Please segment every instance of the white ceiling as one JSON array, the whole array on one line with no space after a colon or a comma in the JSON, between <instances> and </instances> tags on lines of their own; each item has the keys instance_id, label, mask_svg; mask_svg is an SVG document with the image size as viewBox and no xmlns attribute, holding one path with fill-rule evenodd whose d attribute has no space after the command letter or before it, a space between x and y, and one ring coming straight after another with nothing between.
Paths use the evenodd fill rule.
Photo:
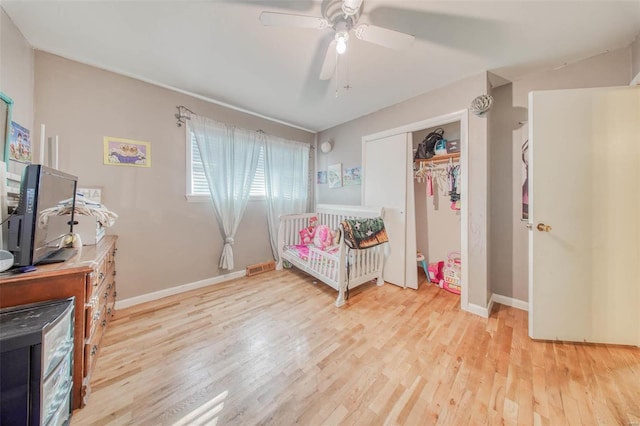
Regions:
<instances>
[{"instance_id":1,"label":"white ceiling","mask_svg":"<svg viewBox=\"0 0 640 426\"><path fill-rule=\"evenodd\" d=\"M333 37L333 31L295 28L265 27L258 20L261 10L320 16L324 2L308 0L274 1L225 0L211 1L4 1L2 6L33 47L85 63L176 88L314 131L322 130L383 108L460 79L488 70L510 80L539 69L548 69L628 45L640 31L640 1L495 1L455 1L365 0L359 23L368 23L416 35L416 41L408 50L395 51L350 37L346 60L341 58L337 74L331 81L320 81L318 77L327 46Z\"/></svg>"}]
</instances>

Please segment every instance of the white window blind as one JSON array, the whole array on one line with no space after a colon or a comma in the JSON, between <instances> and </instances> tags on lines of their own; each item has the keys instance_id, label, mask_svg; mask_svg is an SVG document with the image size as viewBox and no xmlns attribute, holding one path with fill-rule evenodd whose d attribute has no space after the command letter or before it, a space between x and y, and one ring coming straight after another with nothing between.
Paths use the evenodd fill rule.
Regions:
<instances>
[{"instance_id":1,"label":"white window blind","mask_svg":"<svg viewBox=\"0 0 640 426\"><path fill-rule=\"evenodd\" d=\"M191 154L191 195L209 195L209 189L200 154L194 134L190 132L191 138L190 150ZM265 194L264 158L264 149L261 148L256 171L250 193L250 197L260 198L264 198Z\"/></svg>"},{"instance_id":2,"label":"white window blind","mask_svg":"<svg viewBox=\"0 0 640 426\"><path fill-rule=\"evenodd\" d=\"M263 197L266 195L265 182L264 159L264 149L265 148L261 147L256 170L250 193L250 197Z\"/></svg>"}]
</instances>

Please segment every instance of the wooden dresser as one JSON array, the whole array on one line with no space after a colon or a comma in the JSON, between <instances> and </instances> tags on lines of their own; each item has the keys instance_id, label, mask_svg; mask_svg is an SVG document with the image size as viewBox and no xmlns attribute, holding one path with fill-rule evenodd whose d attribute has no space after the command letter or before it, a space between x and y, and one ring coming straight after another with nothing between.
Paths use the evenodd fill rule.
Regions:
<instances>
[{"instance_id":1,"label":"wooden dresser","mask_svg":"<svg viewBox=\"0 0 640 426\"><path fill-rule=\"evenodd\" d=\"M106 236L96 245L82 247L75 256L63 263L38 266L36 271L4 277L0 278L0 307L7 307L75 296L75 309L73 387L73 408L82 408L86 403L90 393L89 381L99 352L101 339L108 324L115 311L116 286L115 281L116 271L115 264L117 236Z\"/></svg>"}]
</instances>

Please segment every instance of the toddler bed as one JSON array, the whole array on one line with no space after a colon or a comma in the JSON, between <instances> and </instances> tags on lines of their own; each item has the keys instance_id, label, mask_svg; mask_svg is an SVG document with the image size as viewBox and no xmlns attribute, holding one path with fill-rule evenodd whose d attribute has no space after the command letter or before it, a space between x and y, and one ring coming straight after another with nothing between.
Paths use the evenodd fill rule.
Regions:
<instances>
[{"instance_id":1,"label":"toddler bed","mask_svg":"<svg viewBox=\"0 0 640 426\"><path fill-rule=\"evenodd\" d=\"M308 213L284 215L280 217L278 240L279 261L276 268L281 270L284 260L339 291L335 304L338 308L345 304L345 295L348 290L375 279L380 287L384 282L382 277L384 245L378 245L364 249L350 249L345 242L345 233L341 223L344 219L362 219L383 218L384 208L361 206L319 204L315 213Z\"/></svg>"}]
</instances>

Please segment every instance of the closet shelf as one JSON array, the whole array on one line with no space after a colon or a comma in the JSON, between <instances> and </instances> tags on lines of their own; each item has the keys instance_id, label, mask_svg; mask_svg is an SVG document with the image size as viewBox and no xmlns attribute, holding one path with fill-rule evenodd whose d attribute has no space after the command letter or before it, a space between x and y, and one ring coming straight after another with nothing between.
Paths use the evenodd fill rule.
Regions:
<instances>
[{"instance_id":1,"label":"closet shelf","mask_svg":"<svg viewBox=\"0 0 640 426\"><path fill-rule=\"evenodd\" d=\"M428 159L417 159L416 158L415 163L419 164L424 163L437 164L447 162L451 159L455 160L460 158L460 154L458 151L457 153L447 154L443 154L432 157Z\"/></svg>"}]
</instances>

